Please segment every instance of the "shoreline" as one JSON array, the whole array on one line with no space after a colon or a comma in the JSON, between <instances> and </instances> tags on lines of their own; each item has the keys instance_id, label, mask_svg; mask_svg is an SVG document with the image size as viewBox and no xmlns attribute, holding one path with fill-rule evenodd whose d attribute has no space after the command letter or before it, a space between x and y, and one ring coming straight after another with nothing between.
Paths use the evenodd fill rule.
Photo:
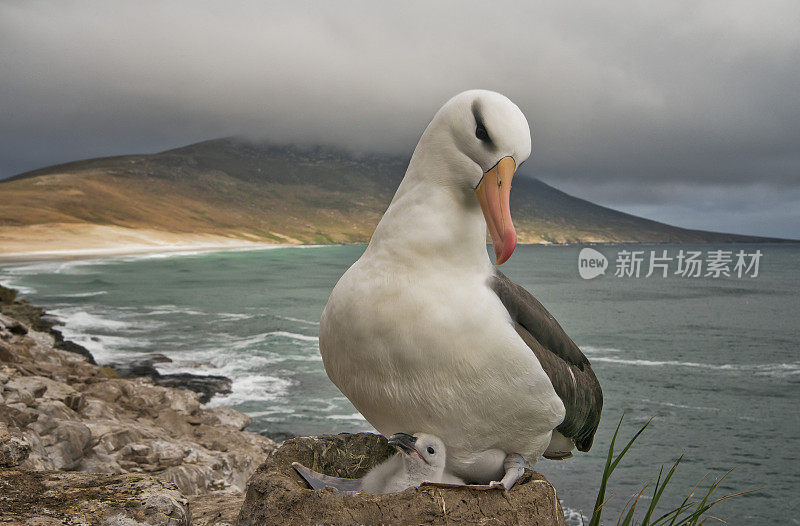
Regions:
<instances>
[{"instance_id":1,"label":"shoreline","mask_svg":"<svg viewBox=\"0 0 800 526\"><path fill-rule=\"evenodd\" d=\"M105 258L139 255L143 256L164 254L177 255L188 255L200 253L247 251L265 250L313 245L281 244L259 243L253 242L245 242L241 243L215 243L193 245L179 244L152 246L154 245L128 245L116 247L83 249L72 249L0 253L0 263L7 263L37 261L62 260Z\"/></svg>"},{"instance_id":2,"label":"shoreline","mask_svg":"<svg viewBox=\"0 0 800 526\"><path fill-rule=\"evenodd\" d=\"M352 246L365 245L369 243L301 244L286 244L259 242L247 242L235 243L221 242L219 243L152 245L123 245L116 247L83 249L39 250L4 253L0 253L0 264L9 263L20 263L40 261L51 261L122 257L127 256L190 255L223 252L254 251L287 248L311 248L327 246ZM742 245L758 245L781 246L800 244L800 240L780 242L748 243L737 242L711 243L642 242L596 242L574 243L518 243L518 246L559 247L595 247L631 245L668 245L677 246L688 245L692 246L703 245L713 246Z\"/></svg>"},{"instance_id":3,"label":"shoreline","mask_svg":"<svg viewBox=\"0 0 800 526\"><path fill-rule=\"evenodd\" d=\"M236 237L219 234L197 233L180 233L140 228L130 228L117 226L57 223L17 227L0 226L0 262L10 262L88 258L187 252L207 252L229 250L254 250L287 247L295 244L272 242L263 238L246 239L246 233Z\"/></svg>"},{"instance_id":4,"label":"shoreline","mask_svg":"<svg viewBox=\"0 0 800 526\"><path fill-rule=\"evenodd\" d=\"M123 358L108 362L99 363L92 352L83 345L65 337L61 329L66 324L40 306L32 304L26 299L19 298L19 289L5 286L0 282L0 315L5 315L25 324L28 328L50 335L53 339L53 348L77 354L84 357L90 364L114 370L118 378L149 378L153 384L196 392L201 403L206 404L216 395L224 395L231 393L232 379L225 376L191 373L159 373L154 364L173 361L163 354L150 352L131 358Z\"/></svg>"}]
</instances>

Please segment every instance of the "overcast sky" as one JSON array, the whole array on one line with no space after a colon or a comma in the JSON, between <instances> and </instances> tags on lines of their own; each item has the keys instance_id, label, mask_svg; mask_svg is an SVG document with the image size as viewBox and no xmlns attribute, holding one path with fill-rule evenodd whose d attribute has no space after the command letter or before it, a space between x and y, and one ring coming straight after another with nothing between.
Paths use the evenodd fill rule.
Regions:
<instances>
[{"instance_id":1,"label":"overcast sky","mask_svg":"<svg viewBox=\"0 0 800 526\"><path fill-rule=\"evenodd\" d=\"M424 127L441 104L463 89L484 88L500 91L516 102L527 116L533 131L533 156L523 171L585 199L681 226L800 238L800 1L563 2L305 2L101 1L0 1L0 178L58 162L97 156L157 151L206 139L239 134L280 142L325 143L363 151L381 151L409 155Z\"/></svg>"}]
</instances>

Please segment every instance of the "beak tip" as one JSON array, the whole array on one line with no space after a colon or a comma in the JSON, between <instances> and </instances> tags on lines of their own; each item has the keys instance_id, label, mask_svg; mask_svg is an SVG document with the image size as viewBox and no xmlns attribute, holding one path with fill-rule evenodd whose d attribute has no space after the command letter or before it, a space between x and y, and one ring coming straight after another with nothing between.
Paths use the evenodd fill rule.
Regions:
<instances>
[{"instance_id":1,"label":"beak tip","mask_svg":"<svg viewBox=\"0 0 800 526\"><path fill-rule=\"evenodd\" d=\"M501 248L496 246L495 251L495 265L497 266L501 265L506 262L508 258L504 255Z\"/></svg>"},{"instance_id":2,"label":"beak tip","mask_svg":"<svg viewBox=\"0 0 800 526\"><path fill-rule=\"evenodd\" d=\"M505 234L503 237L503 241L494 245L496 260L496 265L498 266L503 264L510 258L514 251L516 246L516 231L512 228L506 230Z\"/></svg>"}]
</instances>

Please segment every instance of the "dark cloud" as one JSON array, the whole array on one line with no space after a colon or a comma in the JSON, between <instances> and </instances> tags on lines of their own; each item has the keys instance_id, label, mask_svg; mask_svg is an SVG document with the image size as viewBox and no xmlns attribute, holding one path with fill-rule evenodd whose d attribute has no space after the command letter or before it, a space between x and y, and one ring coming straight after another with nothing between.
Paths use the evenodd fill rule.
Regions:
<instances>
[{"instance_id":1,"label":"dark cloud","mask_svg":"<svg viewBox=\"0 0 800 526\"><path fill-rule=\"evenodd\" d=\"M800 64L800 3L764 1L562 3L432 2L380 4L373 2L204 2L195 0L156 2L23 1L0 2L0 176L80 157L159 150L207 138L239 134L283 142L324 142L357 150L380 150L407 155L435 110L451 95L472 87L500 90L520 105L534 129L534 157L526 165L527 172L583 197L687 226L798 237L800 228L796 211L800 174ZM715 211L699 206L699 195L707 196ZM744 206L756 212L732 214Z\"/></svg>"}]
</instances>

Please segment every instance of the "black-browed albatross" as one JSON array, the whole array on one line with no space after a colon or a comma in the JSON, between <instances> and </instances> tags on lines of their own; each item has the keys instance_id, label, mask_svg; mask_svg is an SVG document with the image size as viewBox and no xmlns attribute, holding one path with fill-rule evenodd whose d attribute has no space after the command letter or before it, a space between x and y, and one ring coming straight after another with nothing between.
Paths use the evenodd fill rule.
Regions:
<instances>
[{"instance_id":1,"label":"black-browed albatross","mask_svg":"<svg viewBox=\"0 0 800 526\"><path fill-rule=\"evenodd\" d=\"M602 409L602 391L587 359L552 316L532 295L497 270L486 253L486 230L491 236L498 266L510 257L517 242L508 204L512 178L517 167L529 157L531 149L530 129L522 111L507 98L491 91L473 90L454 96L434 116L415 149L404 178L361 258L338 280L320 322L320 350L328 376L363 415L385 437L401 432L427 433L441 438L447 448L447 471L472 483L511 488L526 465L531 466L541 457L567 458L573 448L589 451Z\"/></svg>"}]
</instances>

